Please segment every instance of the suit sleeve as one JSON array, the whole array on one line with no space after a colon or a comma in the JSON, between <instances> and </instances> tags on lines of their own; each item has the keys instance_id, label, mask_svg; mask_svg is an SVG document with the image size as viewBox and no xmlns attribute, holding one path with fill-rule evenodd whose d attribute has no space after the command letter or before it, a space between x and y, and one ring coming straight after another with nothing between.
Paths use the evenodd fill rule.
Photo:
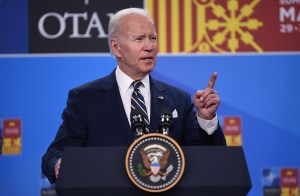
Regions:
<instances>
[{"instance_id":1,"label":"suit sleeve","mask_svg":"<svg viewBox=\"0 0 300 196\"><path fill-rule=\"evenodd\" d=\"M42 170L45 175L51 183L57 182L54 174L54 168L57 161L62 156L64 147L69 146L84 146L86 141L87 135L87 117L84 111L84 102L80 98L80 94L75 90L71 90L68 95L67 106L64 110L62 116L63 121L59 129L53 142L51 143L42 159Z\"/></svg>"}]
</instances>

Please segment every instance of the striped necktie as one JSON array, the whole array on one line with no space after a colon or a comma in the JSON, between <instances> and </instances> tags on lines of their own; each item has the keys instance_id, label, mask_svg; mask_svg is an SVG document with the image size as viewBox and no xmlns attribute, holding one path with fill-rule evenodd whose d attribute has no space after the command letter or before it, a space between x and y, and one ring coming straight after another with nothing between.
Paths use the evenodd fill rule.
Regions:
<instances>
[{"instance_id":1,"label":"striped necktie","mask_svg":"<svg viewBox=\"0 0 300 196\"><path fill-rule=\"evenodd\" d=\"M145 103L144 98L139 89L140 86L144 84L142 82L138 80L139 81L133 81L131 85L133 86L134 90L132 94L131 103L131 109L132 111L135 110L140 114L142 115L146 126L147 132L149 132L149 119Z\"/></svg>"}]
</instances>

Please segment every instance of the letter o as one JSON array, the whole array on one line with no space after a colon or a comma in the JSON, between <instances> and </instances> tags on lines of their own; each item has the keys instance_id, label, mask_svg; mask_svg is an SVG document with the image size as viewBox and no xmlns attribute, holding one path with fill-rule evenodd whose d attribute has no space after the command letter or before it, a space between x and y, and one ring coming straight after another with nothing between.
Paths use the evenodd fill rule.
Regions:
<instances>
[{"instance_id":1,"label":"letter o","mask_svg":"<svg viewBox=\"0 0 300 196\"><path fill-rule=\"evenodd\" d=\"M59 37L64 33L66 26L65 22L63 17L57 13L53 12L49 12L51 13L44 14L40 19L38 23L38 28L41 35L46 38L50 39L54 39ZM59 30L56 34L52 34L52 35L47 33L44 28L44 24L45 20L49 17L55 17L59 22Z\"/></svg>"}]
</instances>

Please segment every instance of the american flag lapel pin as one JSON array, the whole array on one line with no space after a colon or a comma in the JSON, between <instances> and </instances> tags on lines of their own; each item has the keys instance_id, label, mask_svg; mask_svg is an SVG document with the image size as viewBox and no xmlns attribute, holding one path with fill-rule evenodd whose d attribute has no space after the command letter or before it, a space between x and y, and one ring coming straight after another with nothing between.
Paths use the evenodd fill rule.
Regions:
<instances>
[{"instance_id":1,"label":"american flag lapel pin","mask_svg":"<svg viewBox=\"0 0 300 196\"><path fill-rule=\"evenodd\" d=\"M158 98L159 99L163 100L165 98L163 96L159 95Z\"/></svg>"}]
</instances>

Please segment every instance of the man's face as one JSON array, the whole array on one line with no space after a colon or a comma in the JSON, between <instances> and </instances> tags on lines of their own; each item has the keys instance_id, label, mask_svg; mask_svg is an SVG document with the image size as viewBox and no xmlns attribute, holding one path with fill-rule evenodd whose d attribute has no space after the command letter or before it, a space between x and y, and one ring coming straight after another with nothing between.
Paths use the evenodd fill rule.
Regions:
<instances>
[{"instance_id":1,"label":"man's face","mask_svg":"<svg viewBox=\"0 0 300 196\"><path fill-rule=\"evenodd\" d=\"M122 25L120 35L120 40L116 41L116 44L112 44L112 47L114 47L114 53L118 60L119 66L121 70L132 78L132 79L137 80L142 78L149 73L154 69L156 63L157 47L157 34L154 25L149 18L135 14L131 14L122 19Z\"/></svg>"}]
</instances>

